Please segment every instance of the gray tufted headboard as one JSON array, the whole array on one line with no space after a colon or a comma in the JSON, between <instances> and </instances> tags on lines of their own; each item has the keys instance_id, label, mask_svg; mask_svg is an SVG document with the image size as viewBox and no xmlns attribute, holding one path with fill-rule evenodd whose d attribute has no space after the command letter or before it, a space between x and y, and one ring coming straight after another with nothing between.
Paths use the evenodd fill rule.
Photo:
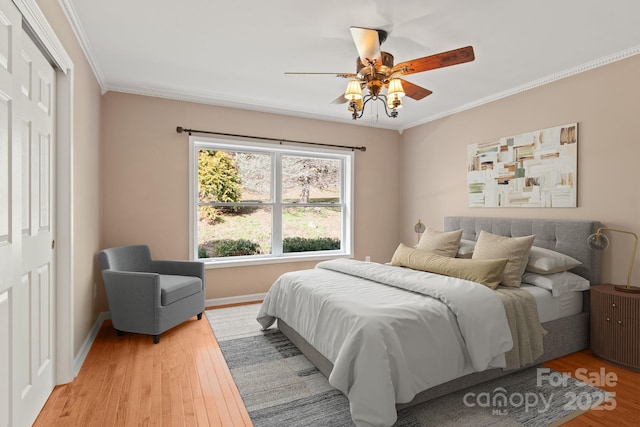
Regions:
<instances>
[{"instance_id":1,"label":"gray tufted headboard","mask_svg":"<svg viewBox=\"0 0 640 427\"><path fill-rule=\"evenodd\" d=\"M571 270L573 272L588 279L592 285L600 284L600 251L593 251L589 249L586 242L589 235L594 233L602 225L597 221L505 218L471 217L444 217L444 231L463 229L463 234L461 238L476 241L481 229L500 236L517 237L535 234L534 246L550 249L570 256L582 262L582 265Z\"/></svg>"}]
</instances>

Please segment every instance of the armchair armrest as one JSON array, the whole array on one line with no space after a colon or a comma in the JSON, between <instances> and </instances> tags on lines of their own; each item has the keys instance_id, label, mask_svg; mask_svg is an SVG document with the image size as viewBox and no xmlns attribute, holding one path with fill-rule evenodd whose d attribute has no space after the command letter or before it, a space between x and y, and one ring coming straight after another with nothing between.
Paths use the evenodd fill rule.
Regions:
<instances>
[{"instance_id":1,"label":"armchair armrest","mask_svg":"<svg viewBox=\"0 0 640 427\"><path fill-rule=\"evenodd\" d=\"M195 276L201 278L203 289L205 289L205 267L203 262L197 261L184 261L162 260L152 260L151 265L152 271L162 274L189 276Z\"/></svg>"},{"instance_id":2,"label":"armchair armrest","mask_svg":"<svg viewBox=\"0 0 640 427\"><path fill-rule=\"evenodd\" d=\"M148 331L157 329L158 321L156 314L156 308L161 306L161 292L158 273L130 272L110 270L103 270L102 275L112 319L115 328L131 332L149 333Z\"/></svg>"}]
</instances>

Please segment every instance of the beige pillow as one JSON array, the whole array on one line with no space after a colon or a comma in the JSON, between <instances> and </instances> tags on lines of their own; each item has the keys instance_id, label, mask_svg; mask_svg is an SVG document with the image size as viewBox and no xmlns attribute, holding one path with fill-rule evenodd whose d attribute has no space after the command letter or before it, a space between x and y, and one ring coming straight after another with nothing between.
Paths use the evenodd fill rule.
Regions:
<instances>
[{"instance_id":1,"label":"beige pillow","mask_svg":"<svg viewBox=\"0 0 640 427\"><path fill-rule=\"evenodd\" d=\"M463 230L459 230L448 232L443 232L428 228L422 236L416 248L422 250L431 252L446 257L455 257L457 253Z\"/></svg>"},{"instance_id":2,"label":"beige pillow","mask_svg":"<svg viewBox=\"0 0 640 427\"><path fill-rule=\"evenodd\" d=\"M512 287L519 287L523 273L528 262L529 254L535 236L511 237L498 236L482 230L478 238L474 250L472 259L486 259L507 258L508 260L503 273L501 284Z\"/></svg>"},{"instance_id":3,"label":"beige pillow","mask_svg":"<svg viewBox=\"0 0 640 427\"><path fill-rule=\"evenodd\" d=\"M401 243L394 254L390 265L408 267L412 269L430 272L452 277L468 280L482 284L493 289L497 288L501 280L507 259L478 260L454 258L441 256L430 252L412 248Z\"/></svg>"},{"instance_id":4,"label":"beige pillow","mask_svg":"<svg viewBox=\"0 0 640 427\"><path fill-rule=\"evenodd\" d=\"M569 270L582 264L581 262L567 255L548 249L533 246L530 251L528 263L525 270L528 271L540 274L550 274L563 272Z\"/></svg>"}]
</instances>

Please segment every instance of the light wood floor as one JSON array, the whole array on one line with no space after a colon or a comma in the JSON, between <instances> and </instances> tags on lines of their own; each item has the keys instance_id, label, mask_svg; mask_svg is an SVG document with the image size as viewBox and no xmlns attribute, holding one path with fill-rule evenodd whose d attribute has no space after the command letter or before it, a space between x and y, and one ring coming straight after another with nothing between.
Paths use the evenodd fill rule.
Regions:
<instances>
[{"instance_id":1,"label":"light wood floor","mask_svg":"<svg viewBox=\"0 0 640 427\"><path fill-rule=\"evenodd\" d=\"M640 373L636 373L614 366L595 357L590 350L586 350L545 363L544 365L559 372L567 373L574 377L583 377L603 373L610 376L614 374L617 378L616 384L608 386L602 382L597 386L604 390L615 393L615 401L603 404L602 408L590 411L564 424L569 427L632 426L636 427L640 426ZM579 370L585 367L587 372Z\"/></svg>"},{"instance_id":2,"label":"light wood floor","mask_svg":"<svg viewBox=\"0 0 640 427\"><path fill-rule=\"evenodd\" d=\"M159 345L154 345L150 336L131 334L118 337L108 320L102 327L77 378L69 384L56 387L36 421L35 426L141 426L152 425L175 426L219 426L223 427L252 426L251 422L206 319L199 321L194 318L162 335ZM601 368L618 376L616 387L601 387L616 393L614 410L592 410L564 425L573 427L592 426L640 426L640 374L618 368L597 359L587 350L549 362L547 366L558 371L574 374L578 368L586 368L588 372L599 372Z\"/></svg>"},{"instance_id":3,"label":"light wood floor","mask_svg":"<svg viewBox=\"0 0 640 427\"><path fill-rule=\"evenodd\" d=\"M104 323L78 375L72 383L56 387L36 421L34 426L171 426L253 426L207 321L204 316L199 322L195 317L161 335L160 344L154 345L150 335L128 334L118 338L109 320Z\"/></svg>"}]
</instances>

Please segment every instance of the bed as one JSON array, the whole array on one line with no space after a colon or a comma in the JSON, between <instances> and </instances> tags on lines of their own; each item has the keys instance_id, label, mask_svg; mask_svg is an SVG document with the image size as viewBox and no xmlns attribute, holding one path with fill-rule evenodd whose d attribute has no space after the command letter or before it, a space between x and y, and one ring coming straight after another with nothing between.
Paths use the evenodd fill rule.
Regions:
<instances>
[{"instance_id":1,"label":"bed","mask_svg":"<svg viewBox=\"0 0 640 427\"><path fill-rule=\"evenodd\" d=\"M493 322L482 313L472 316L464 301L457 302L452 306L436 307L444 317L456 318L461 326L458 332L453 327L449 338L432 335L435 346L449 349L456 345L453 336L467 347L461 349L465 360L455 365L460 356L454 353L446 354L449 359L445 364L431 353L431 348L417 345L416 348L431 355L427 358L435 367L424 370L438 373L425 373L406 352L396 353L394 339L374 338L372 343L356 338L356 342L348 350L331 348L331 338L324 338L324 345L316 335L336 336L335 342L350 334L359 317L374 317L368 312L357 312L365 307L362 303L343 303L340 299L340 289L334 290L339 309L326 310L324 299L314 303L314 291L302 301L289 303L290 310L283 310L280 316L274 308L275 301L284 299L297 290L298 284L289 288L279 292L278 297L267 295L260 317L270 310L270 317L277 318L278 327L329 379L332 384L350 398L353 419L357 425L392 425L395 420L395 409L413 405L513 372L504 368L503 351L492 351L506 344L500 336L488 334L487 329L500 330L498 326L482 329L464 329L478 323ZM501 236L513 237L535 235L534 246L559 252L579 260L582 264L571 271L595 285L599 283L600 271L599 252L589 250L585 242L588 236L596 231L601 223L594 221L489 218L473 217L445 217L444 231L463 230L462 239L475 241L482 230ZM589 347L589 292L575 292L572 297L554 298L532 286L540 308L538 312L542 326L547 332L543 339L543 354L534 361L539 364ZM362 300L384 300L387 305L401 307L402 315L414 313L413 304L420 306L429 298L417 296L412 277L407 288L400 297L397 291L369 291L367 282L358 281L353 286L365 286L359 291ZM394 359L390 374L385 374L379 363L366 363L360 366L356 363L359 359L357 355L344 362L345 354L358 350L368 356L393 349L377 359ZM300 320L305 316L301 311L326 312L348 326L329 331L323 320L313 325L310 320ZM327 280L319 289L333 286L336 282L346 280L337 272L321 273ZM315 270L296 273L296 280L301 284L317 275ZM404 325L395 329L412 335L420 326ZM463 292L478 292L477 298L486 298L486 288L480 287L485 289L465 288ZM440 324L430 317L427 322L442 330L452 329L445 323ZM373 270L379 269L380 274L396 275L395 271L387 272L383 266L371 266ZM380 317L390 317L389 323L397 324L400 320L391 317L382 309ZM482 341L492 342L492 349L471 347L482 347ZM413 368L420 381L407 377ZM435 298L431 290L418 290ZM446 295L439 301L449 302L450 297ZM383 386L391 375L391 386ZM385 401L391 401L395 408L390 409ZM354 263L353 269L361 269L365 267ZM269 321L261 322L265 328L271 325ZM454 288L467 285L456 282ZM357 398L354 390L360 386ZM379 281L376 275L371 281ZM385 329L385 325L373 328Z\"/></svg>"}]
</instances>

